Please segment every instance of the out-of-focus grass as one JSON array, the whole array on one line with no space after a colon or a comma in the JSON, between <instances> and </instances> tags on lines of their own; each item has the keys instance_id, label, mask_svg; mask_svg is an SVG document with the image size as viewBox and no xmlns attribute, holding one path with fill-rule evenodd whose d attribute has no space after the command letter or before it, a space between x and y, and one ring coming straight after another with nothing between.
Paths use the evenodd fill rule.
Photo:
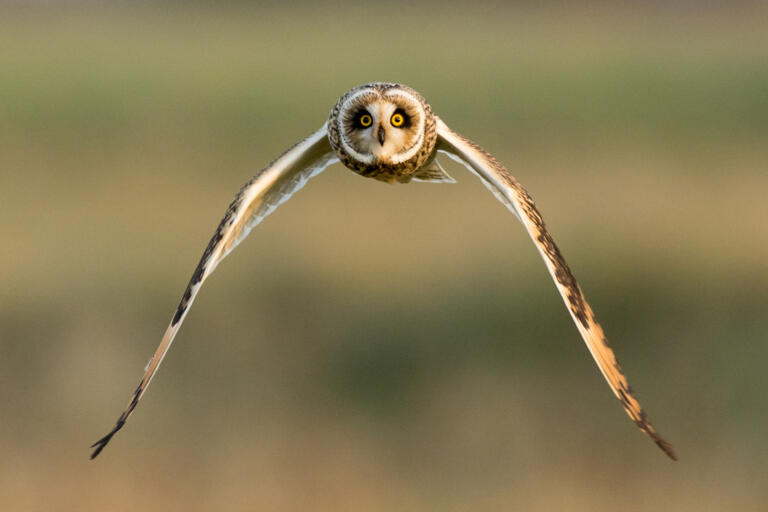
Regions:
<instances>
[{"instance_id":1,"label":"out-of-focus grass","mask_svg":"<svg viewBox=\"0 0 768 512\"><path fill-rule=\"evenodd\" d=\"M397 18L398 37L391 37L390 27L369 23L369 11L344 9L250 11L243 16L192 9L180 15L180 10L120 14L117 23L114 10L97 10L92 16L8 14L3 19L2 94L14 100L4 105L3 128L14 133L30 132L55 139L109 134L134 135L163 128L163 123L189 123L214 142L238 147L266 122L265 133L295 127L298 120L316 120L347 87L373 79L408 81L427 94L438 110L453 118L473 118L498 139L539 140L542 133L570 139L581 131L637 140L637 136L725 142L760 139L768 130L768 98L766 94L765 34L759 21L736 16L729 25L716 17L704 21L694 19L672 28L670 18L632 20L572 13L572 21L541 25L541 19L510 11L469 24L450 10L436 13L424 7Z\"/></svg>"},{"instance_id":2,"label":"out-of-focus grass","mask_svg":"<svg viewBox=\"0 0 768 512\"><path fill-rule=\"evenodd\" d=\"M402 8L386 19L362 6L211 10L199 7L29 7L0 10L0 227L6 241L0 254L0 401L2 405L0 499L4 509L134 510L137 506L170 509L602 509L641 510L760 509L766 501L763 380L768 273L765 191L768 184L768 37L757 11L693 13L675 10L465 8L450 4L441 8ZM201 251L233 193L255 170L323 122L337 97L358 82L399 80L420 90L446 121L496 154L532 192L653 419L678 450L682 461L672 465L629 423L603 383L523 229L472 176L447 163L459 184L387 187L334 166L263 223L208 281L155 382L130 423L96 462L87 462L87 445L111 425L157 342Z\"/></svg>"}]
</instances>

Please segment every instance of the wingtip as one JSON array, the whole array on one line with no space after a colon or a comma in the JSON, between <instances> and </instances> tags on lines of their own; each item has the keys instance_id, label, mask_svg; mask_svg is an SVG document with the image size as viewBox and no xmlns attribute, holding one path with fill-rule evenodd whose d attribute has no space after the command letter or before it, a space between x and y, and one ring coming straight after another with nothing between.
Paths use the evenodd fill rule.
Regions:
<instances>
[{"instance_id":1,"label":"wingtip","mask_svg":"<svg viewBox=\"0 0 768 512\"><path fill-rule=\"evenodd\" d=\"M91 460L95 459L109 442L113 436L116 431L117 430L113 430L113 431L106 435L90 446L91 448L95 448L90 457L90 461Z\"/></svg>"},{"instance_id":2,"label":"wingtip","mask_svg":"<svg viewBox=\"0 0 768 512\"><path fill-rule=\"evenodd\" d=\"M121 415L116 424L111 431L89 447L95 448L90 457L90 461L97 457L106 446L114 435L122 428L125 423L125 414Z\"/></svg>"},{"instance_id":3,"label":"wingtip","mask_svg":"<svg viewBox=\"0 0 768 512\"><path fill-rule=\"evenodd\" d=\"M99 454L105 445L101 445L93 451L89 458L91 460L95 459ZM90 447L93 448L93 445Z\"/></svg>"},{"instance_id":4,"label":"wingtip","mask_svg":"<svg viewBox=\"0 0 768 512\"><path fill-rule=\"evenodd\" d=\"M657 445L671 460L676 461L678 460L677 456L671 444L661 438L657 438L655 441Z\"/></svg>"}]
</instances>

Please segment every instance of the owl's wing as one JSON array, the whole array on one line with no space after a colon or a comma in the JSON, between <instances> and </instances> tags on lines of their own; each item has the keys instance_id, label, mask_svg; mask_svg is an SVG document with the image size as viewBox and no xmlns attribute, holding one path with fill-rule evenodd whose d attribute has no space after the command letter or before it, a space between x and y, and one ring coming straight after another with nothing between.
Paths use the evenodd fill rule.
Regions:
<instances>
[{"instance_id":1,"label":"owl's wing","mask_svg":"<svg viewBox=\"0 0 768 512\"><path fill-rule=\"evenodd\" d=\"M531 197L518 181L492 156L472 142L448 128L442 120L437 119L438 142L437 149L451 158L463 164L484 183L505 206L515 214L525 227L543 259L580 333L604 377L634 423L645 433L672 459L677 460L672 447L658 434L635 397L593 312L558 248L545 226L544 222Z\"/></svg>"},{"instance_id":2,"label":"owl's wing","mask_svg":"<svg viewBox=\"0 0 768 512\"><path fill-rule=\"evenodd\" d=\"M333 162L337 161L328 141L326 124L312 135L290 148L246 183L234 198L204 252L160 344L145 369L144 375L132 396L125 411L121 414L112 430L93 445L92 459L98 455L117 431L121 429L141 399L170 346L202 284L224 257L248 235L249 231L300 188L312 177L318 174Z\"/></svg>"}]
</instances>

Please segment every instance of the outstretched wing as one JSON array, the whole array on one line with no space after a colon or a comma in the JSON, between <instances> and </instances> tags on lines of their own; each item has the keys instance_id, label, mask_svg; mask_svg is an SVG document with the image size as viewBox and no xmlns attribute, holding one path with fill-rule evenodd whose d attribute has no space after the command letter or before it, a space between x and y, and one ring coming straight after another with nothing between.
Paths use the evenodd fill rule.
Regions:
<instances>
[{"instance_id":1,"label":"outstretched wing","mask_svg":"<svg viewBox=\"0 0 768 512\"><path fill-rule=\"evenodd\" d=\"M597 320L567 264L547 229L541 215L536 208L533 199L509 172L493 157L477 145L448 128L442 120L437 119L438 142L436 149L463 164L485 184L503 204L515 214L525 227L543 259L580 333L604 377L634 423L645 433L672 459L677 460L672 447L658 434L635 397Z\"/></svg>"},{"instance_id":2,"label":"outstretched wing","mask_svg":"<svg viewBox=\"0 0 768 512\"><path fill-rule=\"evenodd\" d=\"M92 460L100 453L117 431L121 429L139 402L169 348L201 286L223 258L240 242L246 237L249 231L300 188L312 177L318 174L336 160L328 140L326 123L318 131L289 149L246 183L232 201L202 256L160 344L145 369L144 375L132 396L125 411L120 415L113 429L93 445Z\"/></svg>"}]
</instances>

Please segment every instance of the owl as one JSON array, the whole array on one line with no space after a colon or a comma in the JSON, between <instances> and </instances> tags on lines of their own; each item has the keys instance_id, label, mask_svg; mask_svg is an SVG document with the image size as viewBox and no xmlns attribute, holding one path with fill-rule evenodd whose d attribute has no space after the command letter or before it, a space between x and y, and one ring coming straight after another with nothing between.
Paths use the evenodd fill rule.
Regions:
<instances>
[{"instance_id":1,"label":"owl","mask_svg":"<svg viewBox=\"0 0 768 512\"><path fill-rule=\"evenodd\" d=\"M316 131L290 148L246 183L233 199L204 252L161 340L126 408L110 432L92 445L92 458L96 457L130 417L158 369L202 285L218 265L263 219L315 176L337 161L361 176L389 183L430 182L454 182L436 158L444 156L465 165L522 224L542 258L581 336L608 384L636 426L647 435L671 458L677 460L672 447L657 433L635 396L594 313L545 224L530 195L502 164L476 144L449 128L418 92L406 86L393 83L376 82L362 85L347 92L333 106L328 120Z\"/></svg>"}]
</instances>

